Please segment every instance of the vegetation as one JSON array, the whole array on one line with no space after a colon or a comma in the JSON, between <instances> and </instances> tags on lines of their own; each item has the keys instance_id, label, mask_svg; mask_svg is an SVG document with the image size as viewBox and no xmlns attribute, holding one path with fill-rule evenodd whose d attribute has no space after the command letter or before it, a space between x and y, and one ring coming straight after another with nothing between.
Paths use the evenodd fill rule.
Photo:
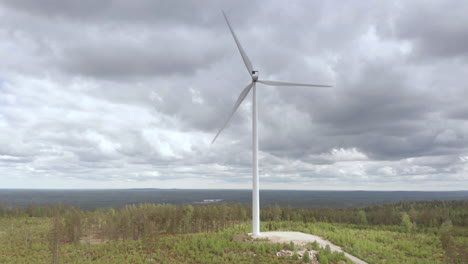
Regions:
<instances>
[{"instance_id":1,"label":"vegetation","mask_svg":"<svg viewBox=\"0 0 468 264\"><path fill-rule=\"evenodd\" d=\"M294 244L273 244L252 240L244 235L251 229L250 220L251 208L240 204L223 204L191 205L149 204L129 205L119 209L97 209L89 211L66 205L46 206L29 205L25 208L0 206L0 263L283 263L309 262L311 256L305 254L300 261L290 257L277 257L275 253L283 249L294 249ZM342 247L345 251L370 263L468 263L468 201L452 201L448 202L410 202L361 208L331 209L310 209L274 206L265 207L261 213L263 231L274 230L300 231L321 236ZM321 249L317 257L321 263L351 263L341 254L326 249ZM317 243L311 243L310 248L318 248Z\"/></svg>"},{"instance_id":2,"label":"vegetation","mask_svg":"<svg viewBox=\"0 0 468 264\"><path fill-rule=\"evenodd\" d=\"M329 246L327 245L324 250L320 250L319 255L318 253L317 257L321 264L336 263L342 262L343 263L353 263L345 257L343 253L332 252Z\"/></svg>"}]
</instances>

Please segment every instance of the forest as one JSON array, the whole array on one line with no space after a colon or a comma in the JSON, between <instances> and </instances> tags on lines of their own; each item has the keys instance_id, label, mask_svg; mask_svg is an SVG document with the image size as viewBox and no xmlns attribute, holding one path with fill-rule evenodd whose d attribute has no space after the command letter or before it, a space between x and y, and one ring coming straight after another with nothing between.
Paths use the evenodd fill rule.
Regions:
<instances>
[{"instance_id":1,"label":"forest","mask_svg":"<svg viewBox=\"0 0 468 264\"><path fill-rule=\"evenodd\" d=\"M0 206L0 263L285 263L309 262L307 258L300 260L294 257L277 257L276 252L285 249L295 250L295 244L275 244L254 240L246 235L251 228L251 207L236 203L203 204L197 205L187 204L183 205L142 203L116 208L85 210L69 205L39 205L31 204L25 207ZM284 230L305 232L321 236L340 246L347 252L370 263L468 263L468 201L433 201L429 202L404 202L374 206L347 208L324 208L316 209L274 205L264 207L261 212L262 231ZM325 249L320 249L318 259L322 263L352 263L343 256L331 253ZM312 244L307 247L318 248Z\"/></svg>"},{"instance_id":2,"label":"forest","mask_svg":"<svg viewBox=\"0 0 468 264\"><path fill-rule=\"evenodd\" d=\"M91 210L95 208L120 208L129 204L151 203L160 204L164 203L177 205L192 204L208 199L221 199L229 204L236 203L247 205L251 204L251 190L191 189L149 189L122 189L86 190L74 189L70 190L26 189L0 189L0 203L8 207L18 206L25 207L32 203L36 205L48 205L60 203L76 206L84 210ZM401 202L406 201L452 201L459 200L464 201L468 200L468 191L349 191L303 190L260 190L261 207L278 205L284 207L289 205L299 208L333 208L358 207Z\"/></svg>"}]
</instances>

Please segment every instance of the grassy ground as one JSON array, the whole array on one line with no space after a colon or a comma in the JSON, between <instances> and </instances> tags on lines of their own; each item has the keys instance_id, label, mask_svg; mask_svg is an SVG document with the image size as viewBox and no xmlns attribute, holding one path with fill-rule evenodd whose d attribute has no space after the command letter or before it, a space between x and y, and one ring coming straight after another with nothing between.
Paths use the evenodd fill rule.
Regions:
<instances>
[{"instance_id":1,"label":"grassy ground","mask_svg":"<svg viewBox=\"0 0 468 264\"><path fill-rule=\"evenodd\" d=\"M58 252L59 263L253 263L297 263L289 257L276 258L275 253L282 249L292 247L288 245L271 244L251 241L248 237L236 234L247 234L247 225L241 225L234 229L227 229L220 232L176 235L154 236L135 241L131 240L125 241L108 241L104 243L92 245L84 243L73 244L69 243L60 245ZM52 263L53 256L48 237L51 226L50 218L10 218L12 219L0 219L0 263Z\"/></svg>"},{"instance_id":2,"label":"grassy ground","mask_svg":"<svg viewBox=\"0 0 468 264\"><path fill-rule=\"evenodd\" d=\"M275 253L282 249L289 249L293 246L286 244L271 244L252 241L245 235L251 227L247 224L242 224L233 228L229 228L219 232L172 235L149 235L140 240L114 241L103 240L98 244L93 245L85 243L62 243L58 248L58 263L299 263L290 257L276 257ZM276 222L272 224L263 224L263 229L298 231L319 235L342 247L346 251L370 263L446 263L445 254L438 235L430 232L424 233L402 231L400 227L379 227L348 225L342 224L289 222ZM50 218L17 217L13 218L0 218L0 263L51 263L53 259L53 249L50 245L50 231L52 222ZM455 237L456 243L468 246L468 238L464 236Z\"/></svg>"}]
</instances>

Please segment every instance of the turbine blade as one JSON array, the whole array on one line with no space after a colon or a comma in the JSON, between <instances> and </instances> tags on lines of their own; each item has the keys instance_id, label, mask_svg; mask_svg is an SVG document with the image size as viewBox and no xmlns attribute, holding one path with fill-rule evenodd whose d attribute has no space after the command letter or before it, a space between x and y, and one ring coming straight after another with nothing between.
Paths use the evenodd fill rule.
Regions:
<instances>
[{"instance_id":1,"label":"turbine blade","mask_svg":"<svg viewBox=\"0 0 468 264\"><path fill-rule=\"evenodd\" d=\"M248 85L247 85L241 93L239 97L233 107L229 115L228 119L227 119L222 127L216 135L212 141L211 144L213 144L219 135L222 131L227 125L230 121L233 115L245 98L251 89L254 83L252 82Z\"/></svg>"},{"instance_id":2,"label":"turbine blade","mask_svg":"<svg viewBox=\"0 0 468 264\"><path fill-rule=\"evenodd\" d=\"M261 80L257 80L257 82L267 85L274 86L297 86L316 87L331 87L333 86L325 85L310 84L298 83L285 82L277 81Z\"/></svg>"},{"instance_id":3,"label":"turbine blade","mask_svg":"<svg viewBox=\"0 0 468 264\"><path fill-rule=\"evenodd\" d=\"M249 75L252 75L253 70L253 66L240 43L234 31L233 30L231 25L224 11L222 11L224 17L230 30L238 48L242 58L246 67L249 72Z\"/></svg>"}]
</instances>

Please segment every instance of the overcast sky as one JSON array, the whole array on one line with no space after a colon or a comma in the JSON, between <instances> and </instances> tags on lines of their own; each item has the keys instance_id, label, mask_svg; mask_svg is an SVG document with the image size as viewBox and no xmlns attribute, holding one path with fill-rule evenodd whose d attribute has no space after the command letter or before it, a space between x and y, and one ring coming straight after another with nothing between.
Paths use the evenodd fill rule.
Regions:
<instances>
[{"instance_id":1,"label":"overcast sky","mask_svg":"<svg viewBox=\"0 0 468 264\"><path fill-rule=\"evenodd\" d=\"M276 87L258 85L260 189L411 190L468 190L468 1L254 1L54 0L0 0L0 188L251 188L251 95L247 97L229 125L212 146L211 141L223 123L240 93L250 79L220 10L225 10L245 50L262 79L329 84L334 88Z\"/></svg>"}]
</instances>

